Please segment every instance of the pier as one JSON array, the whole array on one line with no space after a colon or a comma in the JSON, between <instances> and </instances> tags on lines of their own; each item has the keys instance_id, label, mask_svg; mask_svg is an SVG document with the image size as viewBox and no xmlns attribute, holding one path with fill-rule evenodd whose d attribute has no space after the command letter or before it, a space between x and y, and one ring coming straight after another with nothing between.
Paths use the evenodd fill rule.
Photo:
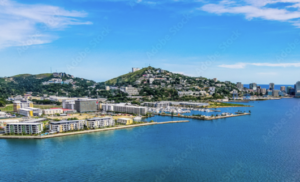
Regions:
<instances>
[{"instance_id":1,"label":"pier","mask_svg":"<svg viewBox=\"0 0 300 182\"><path fill-rule=\"evenodd\" d=\"M159 122L155 122L131 125L119 126L117 126L109 128L96 129L80 131L71 131L64 133L53 134L49 135L39 136L31 136L13 135L0 135L0 139L45 139L50 138L67 136L74 135L91 133L96 132L108 131L115 130L131 128L138 127L154 125L168 124L177 123L186 123L190 121L188 120L181 120L179 121L173 121Z\"/></svg>"},{"instance_id":2,"label":"pier","mask_svg":"<svg viewBox=\"0 0 300 182\"><path fill-rule=\"evenodd\" d=\"M220 119L232 117L236 117L241 116L249 115L252 113L241 113L239 114L227 116L216 116L212 117L208 116L204 117L206 116L193 116L177 115L173 115L173 116L170 114L157 114L160 116L178 117L183 118L195 119L204 120L211 120Z\"/></svg>"}]
</instances>

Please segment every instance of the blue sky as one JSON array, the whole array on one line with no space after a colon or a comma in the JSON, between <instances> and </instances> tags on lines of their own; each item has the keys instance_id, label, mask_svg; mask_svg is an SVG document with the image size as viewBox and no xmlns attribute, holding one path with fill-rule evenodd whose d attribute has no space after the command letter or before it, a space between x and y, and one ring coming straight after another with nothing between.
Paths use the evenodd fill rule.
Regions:
<instances>
[{"instance_id":1,"label":"blue sky","mask_svg":"<svg viewBox=\"0 0 300 182\"><path fill-rule=\"evenodd\" d=\"M149 65L192 76L202 76L227 81L248 83L252 82L261 83L293 84L300 79L299 73L300 63L299 59L300 37L300 0L165 0L156 1L148 0L48 0L43 2L35 0L0 0L0 53L1 69L0 76L10 76L23 73L37 74L55 71L71 73L76 76L99 81L103 81L129 72L132 67L144 67Z\"/></svg>"}]
</instances>

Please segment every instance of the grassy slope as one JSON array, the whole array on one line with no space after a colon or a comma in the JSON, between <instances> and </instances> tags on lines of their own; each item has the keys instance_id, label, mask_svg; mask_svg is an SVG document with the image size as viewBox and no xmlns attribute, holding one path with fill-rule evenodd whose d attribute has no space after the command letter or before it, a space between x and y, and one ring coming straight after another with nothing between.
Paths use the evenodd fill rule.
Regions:
<instances>
[{"instance_id":1,"label":"grassy slope","mask_svg":"<svg viewBox=\"0 0 300 182\"><path fill-rule=\"evenodd\" d=\"M226 107L251 107L248 105L238 104L226 103L212 102L211 101L209 108L213 108Z\"/></svg>"},{"instance_id":2,"label":"grassy slope","mask_svg":"<svg viewBox=\"0 0 300 182\"><path fill-rule=\"evenodd\" d=\"M121 80L122 80L122 82L134 81L138 78L136 77L141 77L144 72L144 71L148 70L148 68L144 68L140 70L135 72L122 75L116 78L114 78L105 82L108 85L114 85L116 84L118 79Z\"/></svg>"}]
</instances>

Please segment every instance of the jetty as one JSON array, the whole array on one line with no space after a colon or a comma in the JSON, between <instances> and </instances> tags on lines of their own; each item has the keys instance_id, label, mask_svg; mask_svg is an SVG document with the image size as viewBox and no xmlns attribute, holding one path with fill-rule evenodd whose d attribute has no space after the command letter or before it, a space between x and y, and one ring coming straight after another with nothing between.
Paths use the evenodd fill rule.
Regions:
<instances>
[{"instance_id":1,"label":"jetty","mask_svg":"<svg viewBox=\"0 0 300 182\"><path fill-rule=\"evenodd\" d=\"M160 116L178 117L183 118L195 119L204 120L211 120L220 119L232 117L236 117L241 116L249 115L252 113L241 113L233 115L221 116L213 116L215 117L207 116L194 116L178 115L164 114L166 113L162 114L157 114Z\"/></svg>"},{"instance_id":2,"label":"jetty","mask_svg":"<svg viewBox=\"0 0 300 182\"><path fill-rule=\"evenodd\" d=\"M131 128L138 127L156 125L166 124L179 123L186 123L190 121L188 120L182 120L178 121L173 121L157 122L153 122L138 124L121 126L117 126L109 128L95 129L80 131L71 131L64 133L60 133L47 135L39 136L31 136L13 135L0 135L0 139L45 139L50 138L67 136L74 135L91 133L98 132L115 130Z\"/></svg>"}]
</instances>

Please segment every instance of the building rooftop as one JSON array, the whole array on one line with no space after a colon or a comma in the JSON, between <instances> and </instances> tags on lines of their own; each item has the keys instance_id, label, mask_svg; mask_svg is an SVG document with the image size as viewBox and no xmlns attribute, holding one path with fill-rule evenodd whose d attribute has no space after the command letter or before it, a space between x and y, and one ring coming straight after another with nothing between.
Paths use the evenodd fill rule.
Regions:
<instances>
[{"instance_id":1,"label":"building rooftop","mask_svg":"<svg viewBox=\"0 0 300 182\"><path fill-rule=\"evenodd\" d=\"M63 121L54 122L50 122L50 124L62 124L71 123L75 123L80 122L85 120L61 120Z\"/></svg>"}]
</instances>

